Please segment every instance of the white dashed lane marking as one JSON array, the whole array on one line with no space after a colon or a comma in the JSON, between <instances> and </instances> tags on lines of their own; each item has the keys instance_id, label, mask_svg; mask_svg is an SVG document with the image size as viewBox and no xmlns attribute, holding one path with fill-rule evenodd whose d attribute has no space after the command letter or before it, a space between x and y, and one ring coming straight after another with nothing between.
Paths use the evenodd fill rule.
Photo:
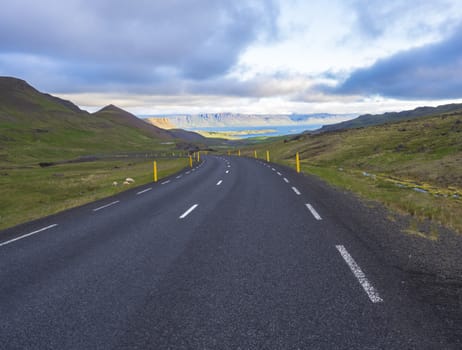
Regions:
<instances>
[{"instance_id":1,"label":"white dashed lane marking","mask_svg":"<svg viewBox=\"0 0 462 350\"><path fill-rule=\"evenodd\" d=\"M184 219L186 217L194 210L198 207L198 204L195 204L192 206L185 212L178 218L180 219Z\"/></svg>"},{"instance_id":2,"label":"white dashed lane marking","mask_svg":"<svg viewBox=\"0 0 462 350\"><path fill-rule=\"evenodd\" d=\"M147 188L147 189L137 192L137 195L139 195L147 192L152 190L152 188Z\"/></svg>"},{"instance_id":3,"label":"white dashed lane marking","mask_svg":"<svg viewBox=\"0 0 462 350\"><path fill-rule=\"evenodd\" d=\"M93 209L93 212L95 212L106 208L114 205L120 202L119 200L115 201L110 203L97 208Z\"/></svg>"},{"instance_id":4,"label":"white dashed lane marking","mask_svg":"<svg viewBox=\"0 0 462 350\"><path fill-rule=\"evenodd\" d=\"M300 191L295 187L292 187L292 189L297 195L301 195Z\"/></svg>"},{"instance_id":5,"label":"white dashed lane marking","mask_svg":"<svg viewBox=\"0 0 462 350\"><path fill-rule=\"evenodd\" d=\"M321 217L313 207L311 204L307 203L306 206L308 209L312 214L315 218L317 220L322 220L322 218Z\"/></svg>"},{"instance_id":6,"label":"white dashed lane marking","mask_svg":"<svg viewBox=\"0 0 462 350\"><path fill-rule=\"evenodd\" d=\"M53 224L48 226L37 230L23 235L13 239L0 243L0 247L3 246L7 245L14 242L22 239L33 235L58 226L57 224Z\"/></svg>"}]
</instances>

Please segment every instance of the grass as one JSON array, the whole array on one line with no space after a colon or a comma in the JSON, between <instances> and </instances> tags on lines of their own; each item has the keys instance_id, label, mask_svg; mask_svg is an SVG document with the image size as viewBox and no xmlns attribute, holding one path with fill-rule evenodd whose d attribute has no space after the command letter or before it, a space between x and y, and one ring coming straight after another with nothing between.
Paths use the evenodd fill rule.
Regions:
<instances>
[{"instance_id":1,"label":"grass","mask_svg":"<svg viewBox=\"0 0 462 350\"><path fill-rule=\"evenodd\" d=\"M334 186L354 192L363 198L380 202L399 213L409 215L420 225L429 221L462 233L462 114L453 114L435 116L385 125L290 138L255 146L242 153L252 157L254 148L262 158L266 149L270 150L271 161L295 167L295 153L299 151L302 162L302 171L316 175ZM430 235L413 227L409 228L408 233L412 232L436 240L435 227L431 226Z\"/></svg>"},{"instance_id":2,"label":"grass","mask_svg":"<svg viewBox=\"0 0 462 350\"><path fill-rule=\"evenodd\" d=\"M2 229L45 216L116 194L131 187L152 182L152 161L123 159L123 161L101 161L84 163L66 164L43 168L37 166L18 168L6 170L0 170L0 192L2 196L0 203L0 229ZM187 165L187 158L180 158L176 159L158 159L158 171L159 179L179 171ZM134 185L126 186L121 184L129 176L136 181ZM114 181L118 182L119 186L113 186Z\"/></svg>"},{"instance_id":3,"label":"grass","mask_svg":"<svg viewBox=\"0 0 462 350\"><path fill-rule=\"evenodd\" d=\"M63 164L41 169L38 164L42 162L55 162L66 161L87 155L102 154L110 155L132 153L168 154L179 151L174 144L166 144L164 140L147 137L133 128L115 125L103 120L96 120L86 116L74 115L70 119L65 115L50 119L41 122L38 118L28 121L5 122L0 119L0 192L2 200L0 202L0 230L12 226L48 215L120 192L124 187L113 187L112 182L128 177L134 178L137 185L150 182L153 164L144 160L104 161L84 163ZM159 161L159 175L163 176L176 172L186 165L186 159L163 160Z\"/></svg>"},{"instance_id":4,"label":"grass","mask_svg":"<svg viewBox=\"0 0 462 350\"><path fill-rule=\"evenodd\" d=\"M71 103L39 92L23 81L17 79L0 77L0 229L2 229L115 194L127 188L123 186L112 186L113 181L121 182L128 177L134 178L137 186L150 182L152 178L152 162L145 159L158 158L159 178L176 172L187 165L187 159L168 159L172 152L177 154L190 146L183 141L171 138L158 130L149 128L130 114L114 107L106 108L104 113L89 114ZM68 162L82 156L93 156L93 162L79 163ZM59 163L51 167L41 168L39 163ZM135 154L149 158L135 158ZM128 156L123 158L114 158L122 155Z\"/></svg>"}]
</instances>

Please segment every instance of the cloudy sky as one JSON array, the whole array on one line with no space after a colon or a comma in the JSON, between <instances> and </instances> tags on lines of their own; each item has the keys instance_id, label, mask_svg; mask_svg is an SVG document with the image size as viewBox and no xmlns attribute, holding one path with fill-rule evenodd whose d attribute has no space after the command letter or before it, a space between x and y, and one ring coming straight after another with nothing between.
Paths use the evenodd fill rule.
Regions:
<instances>
[{"instance_id":1,"label":"cloudy sky","mask_svg":"<svg viewBox=\"0 0 462 350\"><path fill-rule=\"evenodd\" d=\"M111 102L138 114L221 112L264 113L349 113L380 112L462 101L462 2L458 0L272 0L167 0L40 0L17 0L2 3L0 14L0 75L23 78L40 90L69 99L86 109L95 110Z\"/></svg>"}]
</instances>

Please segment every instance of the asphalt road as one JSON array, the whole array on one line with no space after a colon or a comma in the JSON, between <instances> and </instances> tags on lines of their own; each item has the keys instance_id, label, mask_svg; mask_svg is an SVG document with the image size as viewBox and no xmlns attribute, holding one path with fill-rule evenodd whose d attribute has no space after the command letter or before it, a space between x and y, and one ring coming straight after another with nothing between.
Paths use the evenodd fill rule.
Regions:
<instances>
[{"instance_id":1,"label":"asphalt road","mask_svg":"<svg viewBox=\"0 0 462 350\"><path fill-rule=\"evenodd\" d=\"M441 334L441 324L426 307L413 298L403 287L399 271L382 263L338 217L360 214L335 202L335 194L313 188L308 180L288 169L249 158L207 156L197 168L171 177L161 182L136 188L120 195L0 232L0 349L449 349L453 348Z\"/></svg>"}]
</instances>

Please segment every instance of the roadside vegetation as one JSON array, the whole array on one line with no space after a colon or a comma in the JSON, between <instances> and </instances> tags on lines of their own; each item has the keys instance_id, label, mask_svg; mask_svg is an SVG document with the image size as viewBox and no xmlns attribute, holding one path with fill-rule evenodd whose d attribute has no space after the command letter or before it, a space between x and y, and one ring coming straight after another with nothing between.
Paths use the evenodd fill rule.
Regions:
<instances>
[{"instance_id":1,"label":"roadside vegetation","mask_svg":"<svg viewBox=\"0 0 462 350\"><path fill-rule=\"evenodd\" d=\"M0 203L0 229L2 229L81 205L106 197L110 196L133 187L153 182L153 160L124 158L124 160L104 160L89 162L66 164L60 164L43 168L39 166L21 167L5 170L0 170L0 192L2 196ZM188 162L186 158L157 159L159 179L179 171L187 166ZM131 178L135 180L133 184L123 185L125 178Z\"/></svg>"},{"instance_id":2,"label":"roadside vegetation","mask_svg":"<svg viewBox=\"0 0 462 350\"><path fill-rule=\"evenodd\" d=\"M462 112L452 112L447 114L363 128L337 131L318 134L307 134L290 137L271 143L265 143L255 146L262 158L266 149L270 150L272 161L294 167L296 151L300 154L302 171L318 176L334 186L354 192L364 198L379 201L399 213L409 214L412 218L408 233L419 235L434 239L438 236L437 223L462 234ZM251 149L246 152L251 156Z\"/></svg>"},{"instance_id":3,"label":"roadside vegetation","mask_svg":"<svg viewBox=\"0 0 462 350\"><path fill-rule=\"evenodd\" d=\"M111 105L93 114L81 110L70 102L39 92L24 81L13 78L0 77L0 230L9 227L115 194L131 187L148 183L153 179L153 159L158 161L159 178L175 173L187 166L187 151L193 146L161 129L145 123L129 113ZM129 185L121 185L127 177L134 179L136 183Z\"/></svg>"}]
</instances>

